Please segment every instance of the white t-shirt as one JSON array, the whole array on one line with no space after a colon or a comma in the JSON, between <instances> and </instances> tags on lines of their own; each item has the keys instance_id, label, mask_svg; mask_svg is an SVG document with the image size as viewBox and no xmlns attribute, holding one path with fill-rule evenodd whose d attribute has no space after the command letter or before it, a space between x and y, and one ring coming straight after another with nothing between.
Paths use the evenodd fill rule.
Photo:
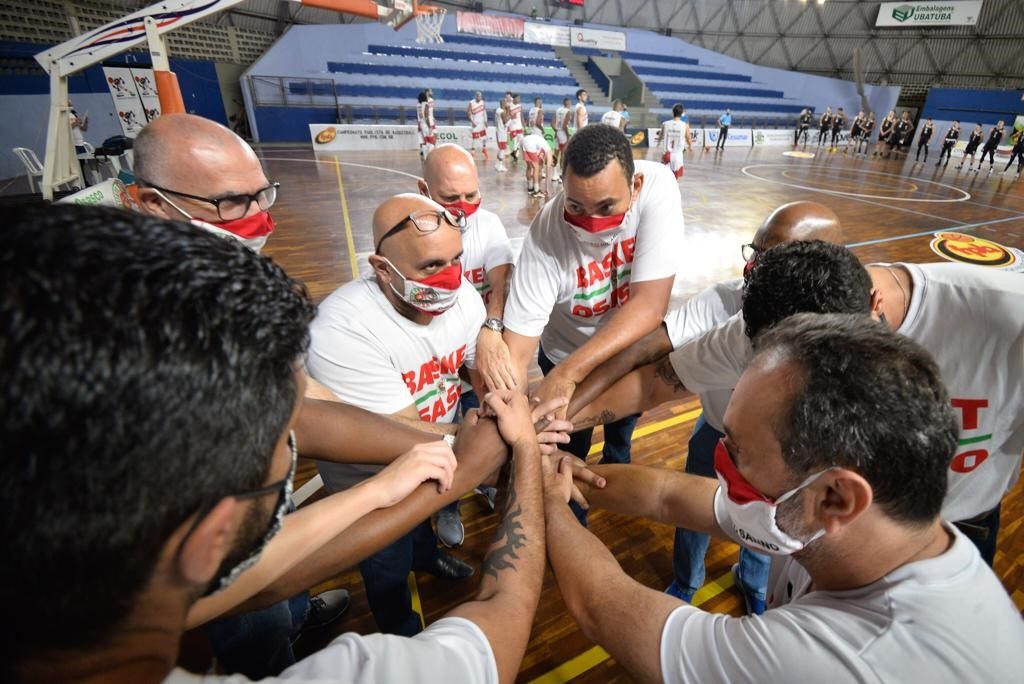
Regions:
<instances>
[{"instance_id":1,"label":"white t-shirt","mask_svg":"<svg viewBox=\"0 0 1024 684\"><path fill-rule=\"evenodd\" d=\"M925 348L935 359L954 406L960 413L961 444L949 470L949 490L942 509L942 518L953 521L970 519L993 508L1019 479L1024 441L1024 281L1019 274L963 264L937 263L929 264L901 264L914 279L910 307L899 331ZM715 330L673 351L669 357L678 377L691 392L703 393L709 390L733 388L753 354L741 313Z\"/></svg>"},{"instance_id":2,"label":"white t-shirt","mask_svg":"<svg viewBox=\"0 0 1024 684\"><path fill-rule=\"evenodd\" d=\"M524 152L537 153L543 151L547 148L547 143L544 137L535 133L531 133L524 136L521 142L521 146Z\"/></svg>"},{"instance_id":3,"label":"white t-shirt","mask_svg":"<svg viewBox=\"0 0 1024 684\"><path fill-rule=\"evenodd\" d=\"M260 680L265 683L277 682L329 684L335 682L349 684L378 684L385 682L408 684L448 684L452 682L495 684L499 681L495 658L489 642L476 624L464 618L448 617L439 620L412 638L383 634L360 635L346 632L324 648L284 670L279 676ZM242 684L251 680L241 675L223 676L201 676L175 668L165 680L163 684Z\"/></svg>"},{"instance_id":4,"label":"white t-shirt","mask_svg":"<svg viewBox=\"0 0 1024 684\"><path fill-rule=\"evenodd\" d=\"M486 106L484 102L473 99L469 103L468 108L470 112L472 128L476 130L486 127Z\"/></svg>"},{"instance_id":5,"label":"white t-shirt","mask_svg":"<svg viewBox=\"0 0 1024 684\"><path fill-rule=\"evenodd\" d=\"M510 107L509 112L510 118L508 126L508 129L511 134L517 134L523 132L522 109L522 105L513 103Z\"/></svg>"},{"instance_id":6,"label":"white t-shirt","mask_svg":"<svg viewBox=\"0 0 1024 684\"><path fill-rule=\"evenodd\" d=\"M542 135L543 135L543 130L542 126L543 122L543 109L535 106L530 109L528 115L528 123L530 128L534 129ZM540 120L538 122L538 116Z\"/></svg>"},{"instance_id":7,"label":"white t-shirt","mask_svg":"<svg viewBox=\"0 0 1024 684\"><path fill-rule=\"evenodd\" d=\"M499 105L495 110L494 117L497 140L503 140L507 138L507 124L503 117L504 109Z\"/></svg>"},{"instance_id":8,"label":"white t-shirt","mask_svg":"<svg viewBox=\"0 0 1024 684\"><path fill-rule=\"evenodd\" d=\"M668 151L681 151L685 145L684 136L686 125L682 122L673 119L663 122L664 136L663 142L664 148Z\"/></svg>"},{"instance_id":9,"label":"white t-shirt","mask_svg":"<svg viewBox=\"0 0 1024 684\"><path fill-rule=\"evenodd\" d=\"M532 223L514 272L504 319L505 326L513 332L529 337L540 337L546 355L556 364L585 343L608 318L608 314L629 298L629 283L673 277L677 271L679 254L683 248L684 228L680 192L673 176L664 166L653 162L636 161L634 170L645 177L642 189L619 229L606 236L589 238L585 243L575 228L564 220L564 194L560 194L548 202Z\"/></svg>"},{"instance_id":10,"label":"white t-shirt","mask_svg":"<svg viewBox=\"0 0 1024 684\"><path fill-rule=\"evenodd\" d=\"M563 126L565 125L566 119L569 116L570 110L564 107L560 107L556 109L553 126L556 131L563 130Z\"/></svg>"},{"instance_id":11,"label":"white t-shirt","mask_svg":"<svg viewBox=\"0 0 1024 684\"><path fill-rule=\"evenodd\" d=\"M588 124L589 116L588 110L586 109L586 105L581 102L577 102L574 107L573 120L570 122L570 126L574 126L580 128Z\"/></svg>"},{"instance_id":12,"label":"white t-shirt","mask_svg":"<svg viewBox=\"0 0 1024 684\"><path fill-rule=\"evenodd\" d=\"M486 315L482 300L473 287L463 279L456 304L443 314L433 317L428 325L419 325L398 313L384 295L372 273L362 278L345 284L323 301L311 326L311 343L307 358L307 369L311 376L332 391L343 401L375 413L389 415L414 405L424 422L451 423L456 416L461 391L460 366L474 367L476 339ZM318 466L327 486L333 490L345 489L379 472L380 466L319 462Z\"/></svg>"},{"instance_id":13,"label":"white t-shirt","mask_svg":"<svg viewBox=\"0 0 1024 684\"><path fill-rule=\"evenodd\" d=\"M982 561L975 546L952 525L944 526L955 538L951 547L938 557L901 566L868 586L852 590L807 592L811 580L806 572L792 557L773 559L768 585L769 609L763 615L737 618L682 605L670 614L662 631L660 657L664 682L830 682L1019 682L1024 668L1024 622L991 569Z\"/></svg>"},{"instance_id":14,"label":"white t-shirt","mask_svg":"<svg viewBox=\"0 0 1024 684\"><path fill-rule=\"evenodd\" d=\"M609 110L602 115L601 119L601 123L619 129L621 128L622 116L620 112L613 110Z\"/></svg>"},{"instance_id":15,"label":"white t-shirt","mask_svg":"<svg viewBox=\"0 0 1024 684\"><path fill-rule=\"evenodd\" d=\"M464 278L477 290L486 305L492 289L487 279L487 272L497 267L513 263L513 251L505 228L497 215L481 207L468 219L466 230L462 237L464 250L462 260Z\"/></svg>"},{"instance_id":16,"label":"white t-shirt","mask_svg":"<svg viewBox=\"0 0 1024 684\"><path fill-rule=\"evenodd\" d=\"M683 306L669 312L663 321L674 349L678 349L691 340L695 340L742 311L743 278L713 284L693 297ZM701 392L700 397L705 421L719 432L723 432L724 414L732 394L730 389Z\"/></svg>"}]
</instances>

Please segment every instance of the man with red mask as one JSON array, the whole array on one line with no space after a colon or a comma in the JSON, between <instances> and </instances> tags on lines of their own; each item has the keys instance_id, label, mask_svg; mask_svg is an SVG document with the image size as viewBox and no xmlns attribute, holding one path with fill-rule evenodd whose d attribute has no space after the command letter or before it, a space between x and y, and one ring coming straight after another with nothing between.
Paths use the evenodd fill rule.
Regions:
<instances>
[{"instance_id":1,"label":"man with red mask","mask_svg":"<svg viewBox=\"0 0 1024 684\"><path fill-rule=\"evenodd\" d=\"M138 202L143 213L169 219L187 221L217 235L237 239L258 253L274 229L274 223L268 211L277 198L278 184L267 180L258 158L248 144L229 130L211 121L190 114L174 114L160 117L146 126L135 139L134 148L136 181L138 186Z\"/></svg>"},{"instance_id":2,"label":"man with red mask","mask_svg":"<svg viewBox=\"0 0 1024 684\"><path fill-rule=\"evenodd\" d=\"M311 327L311 343L307 360L308 372L345 402L376 413L393 416L442 433L457 415L463 378L479 386L475 365L477 337L486 317L483 302L471 284L462 278L462 234L467 221L420 194L403 194L390 198L378 207L373 217L374 254L368 258L372 271L362 278L345 284L324 300ZM380 631L412 637L423 629L420 617L413 610L406 577L411 570L422 570L446 579L463 579L473 574L473 567L440 550L428 519L408 534L360 564L368 601ZM319 462L318 466L328 490L336 491L357 485L381 469L377 466Z\"/></svg>"},{"instance_id":3,"label":"man with red mask","mask_svg":"<svg viewBox=\"0 0 1024 684\"><path fill-rule=\"evenodd\" d=\"M505 314L505 338L519 377L525 379L527 366L535 354L546 377L534 394L541 399L571 398L576 385L600 364L659 326L668 306L684 235L680 191L671 172L657 162L634 161L628 140L619 131L605 125L582 128L572 137L563 154L563 189L534 219L515 270ZM638 416L605 425L604 461L629 462L632 432ZM584 459L590 448L591 430L576 433L566 449Z\"/></svg>"},{"instance_id":4,"label":"man with red mask","mask_svg":"<svg viewBox=\"0 0 1024 684\"><path fill-rule=\"evenodd\" d=\"M454 214L462 213L466 218L466 228L462 235L463 253L461 261L463 276L480 294L486 308L486 318L477 338L476 353L476 369L488 390L513 389L517 384L507 347L502 338L504 311L513 259L512 249L505 227L497 215L481 207L482 201L477 170L471 154L459 145L447 144L436 147L427 157L423 167L423 177L418 183L419 192L440 204ZM458 502L454 502L437 514L437 534L446 546L458 546L464 541L465 531L458 512ZM479 407L479 401L471 387L464 383L461 404L461 411ZM488 488L485 492L493 508L492 490Z\"/></svg>"}]
</instances>

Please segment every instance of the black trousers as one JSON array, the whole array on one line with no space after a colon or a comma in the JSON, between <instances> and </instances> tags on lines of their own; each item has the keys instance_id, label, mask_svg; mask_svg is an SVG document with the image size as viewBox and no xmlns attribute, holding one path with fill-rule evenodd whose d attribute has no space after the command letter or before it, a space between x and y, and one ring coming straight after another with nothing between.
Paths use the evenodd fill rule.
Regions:
<instances>
[{"instance_id":1,"label":"black trousers","mask_svg":"<svg viewBox=\"0 0 1024 684\"><path fill-rule=\"evenodd\" d=\"M721 126L719 133L719 139L716 148L724 148L725 144L728 134L729 126Z\"/></svg>"},{"instance_id":2,"label":"black trousers","mask_svg":"<svg viewBox=\"0 0 1024 684\"><path fill-rule=\"evenodd\" d=\"M940 152L940 156L938 162L941 163L944 155L945 155L947 163L951 158L951 151L956 146L955 140L953 143L944 143L944 144Z\"/></svg>"},{"instance_id":3,"label":"black trousers","mask_svg":"<svg viewBox=\"0 0 1024 684\"><path fill-rule=\"evenodd\" d=\"M990 165L994 165L994 152L996 151L996 147L990 147L986 146L983 150L979 162L979 166L984 160L987 153L989 155Z\"/></svg>"}]
</instances>

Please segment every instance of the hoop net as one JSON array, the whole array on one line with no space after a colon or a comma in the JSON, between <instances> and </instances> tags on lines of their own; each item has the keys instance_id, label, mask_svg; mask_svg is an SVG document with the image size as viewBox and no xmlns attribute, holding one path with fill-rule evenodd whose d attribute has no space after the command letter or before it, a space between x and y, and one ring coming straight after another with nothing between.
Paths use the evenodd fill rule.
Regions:
<instances>
[{"instance_id":1,"label":"hoop net","mask_svg":"<svg viewBox=\"0 0 1024 684\"><path fill-rule=\"evenodd\" d=\"M415 18L417 27L416 43L443 43L444 41L441 35L442 26L447 10L443 8L437 7L432 11L417 14Z\"/></svg>"}]
</instances>

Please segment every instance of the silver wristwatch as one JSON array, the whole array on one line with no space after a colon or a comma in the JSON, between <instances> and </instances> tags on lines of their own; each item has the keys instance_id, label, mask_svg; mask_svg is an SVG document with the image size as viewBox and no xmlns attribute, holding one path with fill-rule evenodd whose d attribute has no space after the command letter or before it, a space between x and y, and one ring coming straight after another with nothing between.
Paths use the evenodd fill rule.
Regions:
<instances>
[{"instance_id":1,"label":"silver wristwatch","mask_svg":"<svg viewBox=\"0 0 1024 684\"><path fill-rule=\"evenodd\" d=\"M502 320L495 318L487 318L484 322L482 326L499 333L503 333L504 327Z\"/></svg>"}]
</instances>

